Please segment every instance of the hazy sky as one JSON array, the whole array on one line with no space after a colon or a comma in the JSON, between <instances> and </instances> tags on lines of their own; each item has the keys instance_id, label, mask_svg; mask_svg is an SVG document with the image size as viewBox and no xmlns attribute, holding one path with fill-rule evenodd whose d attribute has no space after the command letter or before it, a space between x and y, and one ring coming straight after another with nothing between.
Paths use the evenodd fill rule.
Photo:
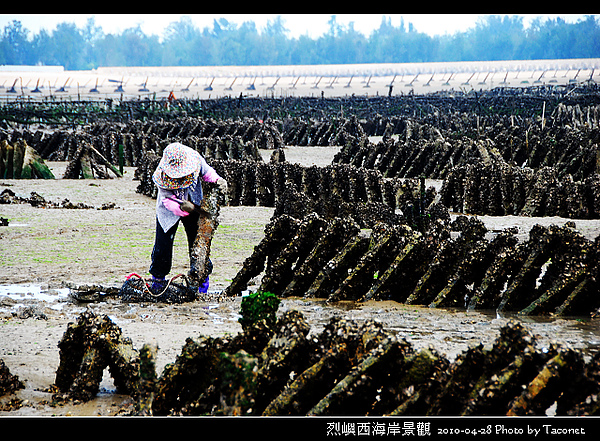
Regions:
<instances>
[{"instance_id":1,"label":"hazy sky","mask_svg":"<svg viewBox=\"0 0 600 441\"><path fill-rule=\"evenodd\" d=\"M245 21L253 21L259 31L271 20L280 15L286 28L290 31L289 36L294 38L305 34L315 39L327 31L331 14L44 14L0 14L0 30L14 20L18 20L33 33L38 33L40 29L54 30L58 23L67 22L74 23L80 28L84 26L89 17L95 16L96 25L102 27L104 33L120 33L124 30L140 24L142 31L148 35L157 35L161 38L165 28L171 23L179 20L181 16L187 15L198 28L212 27L213 19L224 18L239 25ZM433 35L451 34L474 27L478 19L484 15L472 14L335 14L338 23L344 25L354 22L354 29L366 36L379 27L383 15L390 18L393 26L398 26L403 18L406 27L411 22L417 31ZM575 22L584 15L570 14L523 14L525 27L536 17L561 17L568 22ZM514 15L499 13L495 15Z\"/></svg>"}]
</instances>

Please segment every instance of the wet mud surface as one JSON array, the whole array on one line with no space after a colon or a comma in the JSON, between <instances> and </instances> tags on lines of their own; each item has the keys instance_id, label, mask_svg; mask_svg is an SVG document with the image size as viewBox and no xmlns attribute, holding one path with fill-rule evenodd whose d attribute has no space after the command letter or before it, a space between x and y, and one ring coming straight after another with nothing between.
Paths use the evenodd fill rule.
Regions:
<instances>
[{"instance_id":1,"label":"wet mud surface","mask_svg":"<svg viewBox=\"0 0 600 441\"><path fill-rule=\"evenodd\" d=\"M11 219L9 225L0 229L0 252L4 260L0 272L2 286L15 285L21 289L5 288L0 293L0 357L13 374L25 383L25 388L12 395L0 398L0 415L114 415L131 399L127 396L116 394L112 380L106 371L98 396L89 402L53 406L48 388L53 384L59 363L58 344L69 324L88 308L96 314L107 314L139 350L145 343L157 344L156 371L160 374L165 365L174 361L188 337L237 335L242 330L238 322L241 297L223 300L216 297L181 305L143 304L127 304L115 299L89 303L74 303L69 297L63 282L120 285L129 273L147 274L154 230L154 200L136 192L137 182L132 179L135 169L126 166L125 178L117 180L0 181L0 191L7 188L23 198L35 191L49 201L61 201L67 197L71 202L92 205L95 209L40 208L25 204L2 205L2 217ZM540 347L550 346L553 341L593 354L600 344L599 321L588 316L552 318L548 317L517 317L485 310L471 311L430 308L385 301L327 303L317 299L284 298L277 315L296 309L303 313L316 335L334 315L359 322L374 319L419 349L431 346L451 360L473 345L493 343L502 327L515 318L536 337ZM213 239L211 255L215 268L211 278L211 292L226 288L263 237L264 228L273 214L273 207L222 207L219 227ZM517 226L524 238L535 223L563 225L569 220L557 217L531 218L512 216L479 216L490 230ZM339 149L328 147L286 148L286 160L303 164L327 165ZM187 272L188 263L184 243L184 235L181 230L176 238L173 274ZM578 231L592 241L600 232L599 221L574 219ZM49 163L58 177L66 163ZM115 203L116 207L110 210L96 209L107 203ZM255 290L261 280L253 280L248 286ZM21 400L18 405L10 407L9 402L16 397ZM31 293L18 292L31 285ZM268 158L271 152L261 152Z\"/></svg>"}]
</instances>

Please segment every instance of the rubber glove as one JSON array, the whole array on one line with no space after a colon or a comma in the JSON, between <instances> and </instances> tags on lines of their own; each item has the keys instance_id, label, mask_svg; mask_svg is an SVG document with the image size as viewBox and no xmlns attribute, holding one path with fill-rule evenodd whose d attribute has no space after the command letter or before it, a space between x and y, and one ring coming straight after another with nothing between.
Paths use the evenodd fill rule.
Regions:
<instances>
[{"instance_id":1,"label":"rubber glove","mask_svg":"<svg viewBox=\"0 0 600 441\"><path fill-rule=\"evenodd\" d=\"M180 208L184 211L190 213L191 213L194 211L196 211L196 207L192 202L188 201L184 201L180 204Z\"/></svg>"},{"instance_id":2,"label":"rubber glove","mask_svg":"<svg viewBox=\"0 0 600 441\"><path fill-rule=\"evenodd\" d=\"M217 184L222 192L225 194L227 194L228 186L228 184L226 180L222 178L220 178L217 180Z\"/></svg>"},{"instance_id":3,"label":"rubber glove","mask_svg":"<svg viewBox=\"0 0 600 441\"><path fill-rule=\"evenodd\" d=\"M170 196L167 198L178 203L181 210L188 213L191 213L195 211L199 211L195 205L190 201L186 201L178 199L172 196Z\"/></svg>"},{"instance_id":4,"label":"rubber glove","mask_svg":"<svg viewBox=\"0 0 600 441\"><path fill-rule=\"evenodd\" d=\"M189 212L184 211L180 208L180 204L176 201L172 200L168 198L164 198L162 202L165 207L168 210L181 217L189 216Z\"/></svg>"}]
</instances>

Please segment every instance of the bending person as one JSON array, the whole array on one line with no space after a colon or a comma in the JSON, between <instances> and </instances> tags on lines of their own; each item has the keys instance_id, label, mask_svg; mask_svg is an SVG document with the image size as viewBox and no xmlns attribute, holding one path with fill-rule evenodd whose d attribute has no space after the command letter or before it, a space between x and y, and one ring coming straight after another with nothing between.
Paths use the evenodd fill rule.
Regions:
<instances>
[{"instance_id":1,"label":"bending person","mask_svg":"<svg viewBox=\"0 0 600 441\"><path fill-rule=\"evenodd\" d=\"M180 221L182 222L187 236L188 248L190 253L198 231L199 210L197 209L203 198L202 182L217 182L225 192L227 184L197 151L180 143L171 143L164 149L162 157L153 175L153 181L158 189L156 208L156 215L157 219L155 241L151 257L152 262L149 271L152 276L152 289L156 291L163 289L166 285L165 279L171 270L172 262L174 238ZM209 280L208 275L206 279L199 287L199 292L204 293L208 291ZM190 267L190 274L198 269ZM209 274L213 268L210 264Z\"/></svg>"}]
</instances>

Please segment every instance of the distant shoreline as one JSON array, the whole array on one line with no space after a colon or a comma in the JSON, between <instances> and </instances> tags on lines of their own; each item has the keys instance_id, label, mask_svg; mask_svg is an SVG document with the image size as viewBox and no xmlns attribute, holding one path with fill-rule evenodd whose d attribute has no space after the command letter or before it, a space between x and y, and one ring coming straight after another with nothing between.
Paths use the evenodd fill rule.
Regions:
<instances>
[{"instance_id":1,"label":"distant shoreline","mask_svg":"<svg viewBox=\"0 0 600 441\"><path fill-rule=\"evenodd\" d=\"M0 66L0 99L44 99L50 96L86 99L110 98L133 99L146 97L165 98L172 92L176 98L197 98L204 99L245 96L279 97L294 96L319 96L334 97L356 95L364 96L401 95L409 93L424 94L441 91L487 90L498 87L552 86L600 80L600 58L578 59L411 63L262 66L103 67L85 71L66 71L60 66Z\"/></svg>"}]
</instances>

